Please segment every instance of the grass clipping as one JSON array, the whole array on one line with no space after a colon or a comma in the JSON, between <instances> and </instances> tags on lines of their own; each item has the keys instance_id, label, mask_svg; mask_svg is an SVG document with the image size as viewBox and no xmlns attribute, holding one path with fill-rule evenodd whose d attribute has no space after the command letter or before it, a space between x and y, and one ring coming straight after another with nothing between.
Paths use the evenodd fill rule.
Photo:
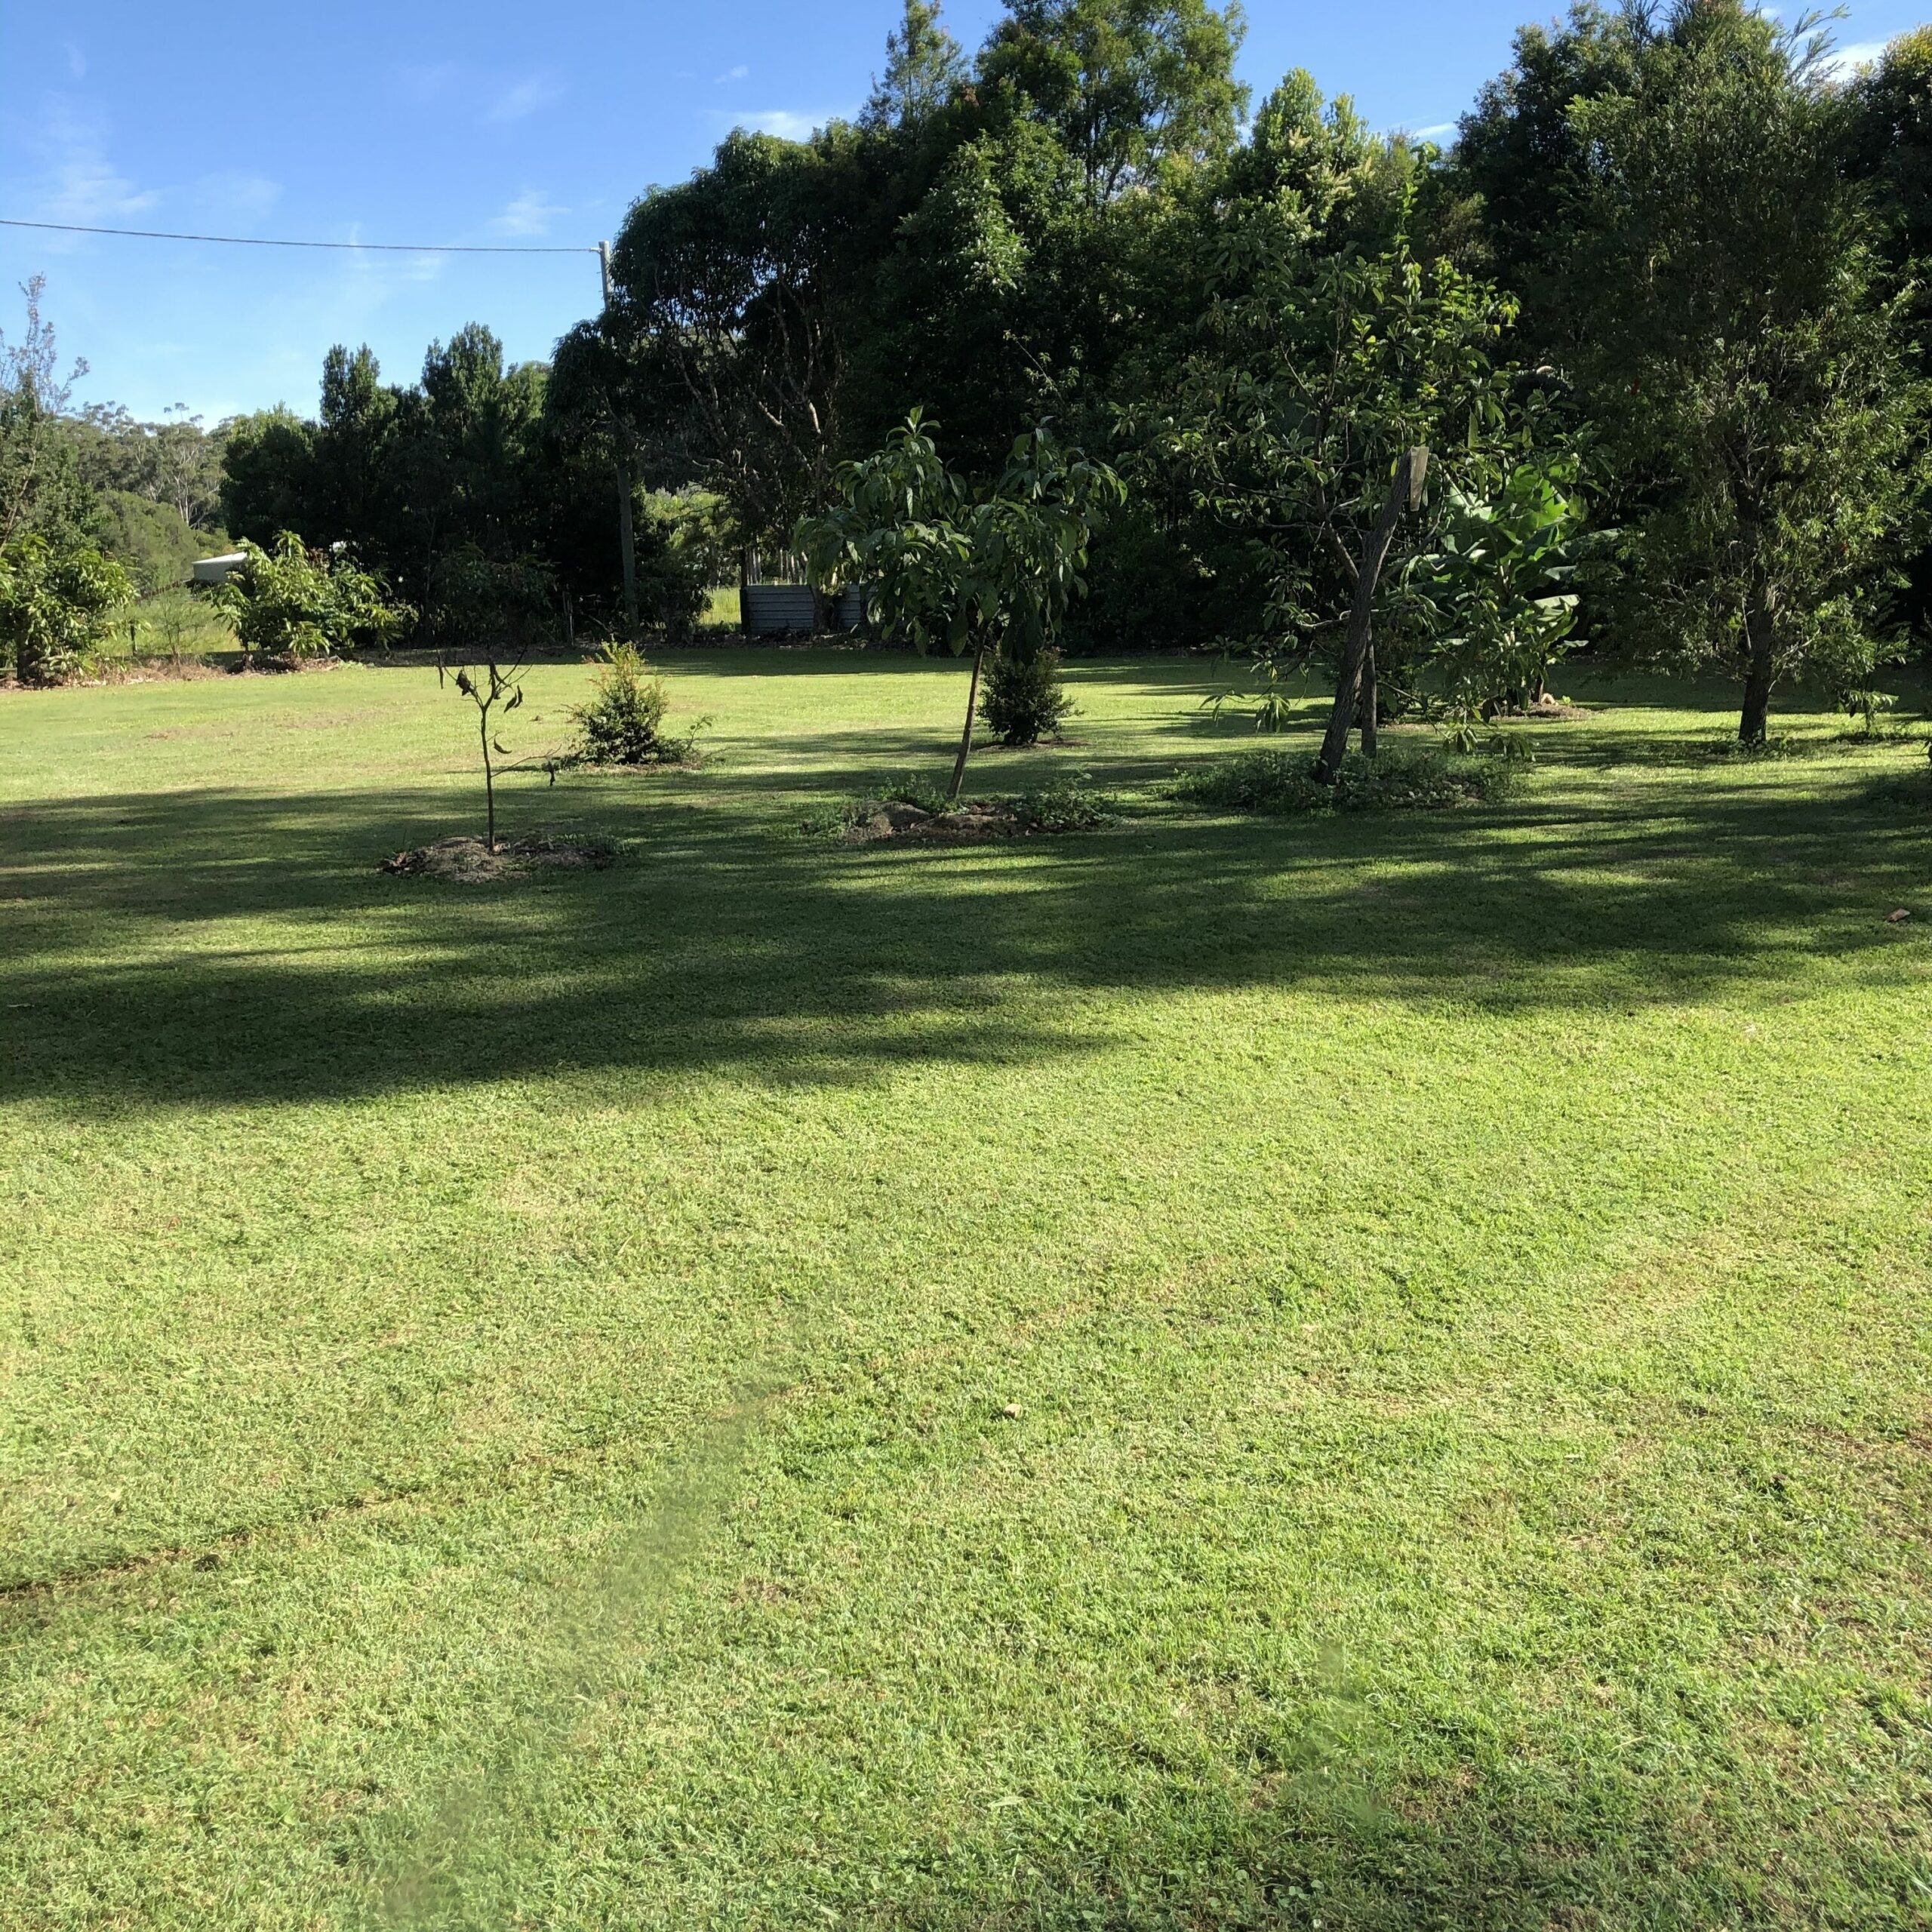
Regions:
<instances>
[{"instance_id":1,"label":"grass clipping","mask_svg":"<svg viewBox=\"0 0 1932 1932\"><path fill-rule=\"evenodd\" d=\"M1334 784L1323 784L1315 777L1315 755L1259 749L1178 777L1169 787L1171 796L1183 802L1213 809L1263 812L1280 815L1326 815L1340 812L1438 811L1500 799L1518 789L1521 774L1515 764L1494 758L1451 757L1427 753L1386 752L1371 761L1355 753L1344 758Z\"/></svg>"}]
</instances>

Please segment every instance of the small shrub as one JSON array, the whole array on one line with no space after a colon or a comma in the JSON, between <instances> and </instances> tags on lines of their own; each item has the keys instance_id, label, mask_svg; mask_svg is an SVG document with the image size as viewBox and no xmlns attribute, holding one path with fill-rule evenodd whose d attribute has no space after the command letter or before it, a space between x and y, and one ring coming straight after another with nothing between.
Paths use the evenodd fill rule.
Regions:
<instances>
[{"instance_id":1,"label":"small shrub","mask_svg":"<svg viewBox=\"0 0 1932 1932\"><path fill-rule=\"evenodd\" d=\"M1868 738L1875 736L1878 718L1895 709L1897 702L1896 696L1869 687L1856 687L1839 693L1839 701L1846 714L1862 728L1862 735Z\"/></svg>"},{"instance_id":2,"label":"small shrub","mask_svg":"<svg viewBox=\"0 0 1932 1932\"><path fill-rule=\"evenodd\" d=\"M1061 777L1014 799L1012 808L1014 818L1023 828L1031 832L1057 833L1095 829L1112 821L1112 801L1097 792L1086 780L1086 774Z\"/></svg>"},{"instance_id":3,"label":"small shrub","mask_svg":"<svg viewBox=\"0 0 1932 1932\"><path fill-rule=\"evenodd\" d=\"M941 815L952 808L944 790L940 786L921 779L914 774L908 773L897 777L880 789L876 795L880 801L910 805L935 815Z\"/></svg>"},{"instance_id":4,"label":"small shrub","mask_svg":"<svg viewBox=\"0 0 1932 1932\"><path fill-rule=\"evenodd\" d=\"M841 836L870 816L875 802L870 800L851 800L813 811L799 822L798 830L801 836L813 839Z\"/></svg>"},{"instance_id":5,"label":"small shrub","mask_svg":"<svg viewBox=\"0 0 1932 1932\"><path fill-rule=\"evenodd\" d=\"M1514 762L1444 758L1426 754L1385 753L1372 761L1353 753L1344 760L1334 785L1323 785L1315 778L1315 755L1263 749L1179 777L1170 788L1171 795L1183 801L1216 809L1251 811L1293 815L1358 811L1438 811L1504 797L1515 788L1518 774Z\"/></svg>"},{"instance_id":6,"label":"small shrub","mask_svg":"<svg viewBox=\"0 0 1932 1932\"><path fill-rule=\"evenodd\" d=\"M1017 661L1003 652L992 658L985 670L981 700L981 715L985 724L1001 743L1012 747L1027 747L1057 732L1061 723L1076 707L1060 681L1060 652L1042 648L1024 661Z\"/></svg>"},{"instance_id":7,"label":"small shrub","mask_svg":"<svg viewBox=\"0 0 1932 1932\"><path fill-rule=\"evenodd\" d=\"M572 714L578 726L578 737L568 762L582 764L631 767L682 763L690 758L707 719L697 720L689 734L678 737L667 733L663 726L670 699L662 677L651 670L641 652L630 643L615 642L605 648L589 703Z\"/></svg>"}]
</instances>

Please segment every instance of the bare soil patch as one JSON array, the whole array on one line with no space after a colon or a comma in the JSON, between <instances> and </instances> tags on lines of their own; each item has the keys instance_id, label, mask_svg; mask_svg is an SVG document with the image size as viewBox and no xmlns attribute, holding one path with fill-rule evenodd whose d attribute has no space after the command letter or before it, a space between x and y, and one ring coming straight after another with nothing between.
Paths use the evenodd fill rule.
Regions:
<instances>
[{"instance_id":1,"label":"bare soil patch","mask_svg":"<svg viewBox=\"0 0 1932 1932\"><path fill-rule=\"evenodd\" d=\"M541 869L583 870L605 869L615 861L617 847L605 839L535 834L512 841L499 840L494 852L481 838L469 836L451 837L383 860L377 869L391 874L439 878L462 884L490 884L528 876Z\"/></svg>"}]
</instances>

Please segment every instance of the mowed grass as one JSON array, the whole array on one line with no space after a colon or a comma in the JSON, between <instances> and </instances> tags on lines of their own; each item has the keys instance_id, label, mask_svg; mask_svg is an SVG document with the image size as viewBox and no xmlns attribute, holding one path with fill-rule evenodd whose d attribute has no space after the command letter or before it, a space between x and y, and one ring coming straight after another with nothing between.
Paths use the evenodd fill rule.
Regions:
<instances>
[{"instance_id":1,"label":"mowed grass","mask_svg":"<svg viewBox=\"0 0 1932 1932\"><path fill-rule=\"evenodd\" d=\"M979 761L983 789L1088 770L1126 808L1102 833L957 851L846 850L797 826L887 774L942 775L964 687L959 667L853 652L761 651L669 658L678 712L715 717L703 772L505 781L505 829L595 829L629 841L616 869L479 890L377 874L384 853L478 823L472 716L428 672L392 668L0 697L0 1923L9 1927L1877 1927L1932 1924L1932 807L1923 741L1841 745L1824 716L1797 719L1802 756L1721 761L1728 694L1584 685L1592 718L1536 729L1543 758L1518 798L1437 816L1271 821L1185 814L1154 789L1174 768L1253 742L1200 712L1201 669L1164 661L1078 666L1075 746ZM588 674L540 668L510 741L532 755L560 743Z\"/></svg>"}]
</instances>

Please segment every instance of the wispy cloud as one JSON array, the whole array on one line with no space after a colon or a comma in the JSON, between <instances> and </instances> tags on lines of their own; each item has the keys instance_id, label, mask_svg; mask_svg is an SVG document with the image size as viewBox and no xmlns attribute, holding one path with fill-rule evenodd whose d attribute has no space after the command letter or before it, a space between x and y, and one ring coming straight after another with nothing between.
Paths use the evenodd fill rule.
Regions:
<instances>
[{"instance_id":1,"label":"wispy cloud","mask_svg":"<svg viewBox=\"0 0 1932 1932\"><path fill-rule=\"evenodd\" d=\"M461 76L457 63L446 61L428 65L405 66L396 70L394 78L397 89L408 99L424 105L449 94Z\"/></svg>"},{"instance_id":2,"label":"wispy cloud","mask_svg":"<svg viewBox=\"0 0 1932 1932\"><path fill-rule=\"evenodd\" d=\"M531 75L499 94L487 110L485 118L493 124L508 124L519 121L558 102L566 91L564 82L553 75Z\"/></svg>"},{"instance_id":3,"label":"wispy cloud","mask_svg":"<svg viewBox=\"0 0 1932 1932\"><path fill-rule=\"evenodd\" d=\"M265 218L278 203L283 192L282 184L269 178L247 172L227 171L204 176L194 185L194 201L198 211L231 222L245 224Z\"/></svg>"},{"instance_id":4,"label":"wispy cloud","mask_svg":"<svg viewBox=\"0 0 1932 1932\"><path fill-rule=\"evenodd\" d=\"M720 85L743 80L748 77L750 71L748 66L740 63L715 77L713 85Z\"/></svg>"},{"instance_id":5,"label":"wispy cloud","mask_svg":"<svg viewBox=\"0 0 1932 1932\"><path fill-rule=\"evenodd\" d=\"M83 50L73 41L63 41L61 44L71 77L77 82L85 79L88 69L88 63Z\"/></svg>"},{"instance_id":6,"label":"wispy cloud","mask_svg":"<svg viewBox=\"0 0 1932 1932\"><path fill-rule=\"evenodd\" d=\"M337 291L346 299L363 302L385 301L398 285L429 283L443 278L452 257L434 254L396 254L384 252L346 255L337 258L341 265L335 272ZM359 223L352 226L346 238L355 242L367 238Z\"/></svg>"},{"instance_id":7,"label":"wispy cloud","mask_svg":"<svg viewBox=\"0 0 1932 1932\"><path fill-rule=\"evenodd\" d=\"M712 118L721 126L771 134L786 140L803 140L841 115L833 112L811 112L777 108L748 112L715 112Z\"/></svg>"},{"instance_id":8,"label":"wispy cloud","mask_svg":"<svg viewBox=\"0 0 1932 1932\"><path fill-rule=\"evenodd\" d=\"M1438 142L1455 134L1457 131L1457 124L1453 121L1430 125L1409 131L1417 140Z\"/></svg>"},{"instance_id":9,"label":"wispy cloud","mask_svg":"<svg viewBox=\"0 0 1932 1932\"><path fill-rule=\"evenodd\" d=\"M531 238L547 236L555 217L571 213L570 209L552 203L543 190L529 189L513 198L489 224L493 233L506 238Z\"/></svg>"},{"instance_id":10,"label":"wispy cloud","mask_svg":"<svg viewBox=\"0 0 1932 1932\"><path fill-rule=\"evenodd\" d=\"M42 119L25 145L41 165L29 192L40 219L95 225L151 210L163 198L158 190L142 189L113 165L108 154L108 125L98 116L85 112L66 96L50 96Z\"/></svg>"}]
</instances>

